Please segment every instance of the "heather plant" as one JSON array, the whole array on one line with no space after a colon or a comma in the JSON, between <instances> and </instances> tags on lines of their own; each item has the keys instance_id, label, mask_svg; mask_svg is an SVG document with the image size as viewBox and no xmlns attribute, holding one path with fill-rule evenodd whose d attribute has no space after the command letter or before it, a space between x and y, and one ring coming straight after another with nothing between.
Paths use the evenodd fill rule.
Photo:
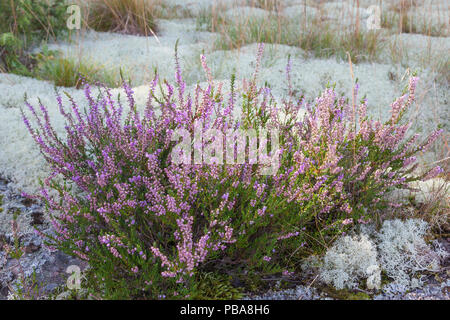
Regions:
<instances>
[{"instance_id":1,"label":"heather plant","mask_svg":"<svg viewBox=\"0 0 450 320\"><path fill-rule=\"evenodd\" d=\"M148 101L144 109L139 111L131 88L125 82L123 90L127 106L107 88L99 88L100 95L92 95L90 85L85 84L84 91L89 107L83 111L70 96L70 111L65 107L61 96L57 97L60 113L66 118L65 137L61 137L53 128L46 108L41 103L38 109L26 102L35 126L23 111L23 120L53 172L43 183L41 194L33 196L43 199L52 215L54 234L45 234L49 245L89 262L91 267L87 282L94 294L109 298L188 298L199 286L195 283L199 272L213 271L226 261L234 261L233 266L269 273L294 269L301 257L324 250L330 243L354 224L377 220L378 213L390 204L383 196L392 189L406 187L409 181L432 178L441 172L439 166L419 176L413 174L416 153L427 149L439 135L439 129L422 143L417 143L417 134L407 139L407 131L411 124L400 122L413 101L417 77L410 80L409 91L393 103L391 118L385 123L369 119L366 114L367 100L357 104L357 87L351 100L338 96L331 87L310 104L295 95L290 80L290 60L286 69L289 96L277 103L268 87L258 85L258 71L263 51L262 45L258 49L255 74L251 79L242 83L242 91L237 90L233 76L229 94L222 93L222 85L214 83L204 56L200 58L208 80L206 87L198 85L189 93L181 76L181 70L176 53L176 80L174 85L155 76L150 85ZM197 151L224 144L218 137L230 130L254 130L260 139L256 146L269 152L259 154L257 162L250 151L255 143L251 138L245 149L245 163L236 163L238 145L232 144L231 155L224 164L219 161L178 161L195 158ZM261 174L267 166L259 160L267 156L277 163L278 170L269 175ZM185 137L195 136L198 121L207 138L191 141ZM267 141L267 132L278 132L279 142ZM179 142L187 139L192 149L179 149ZM242 117L234 117L235 109L240 109Z\"/></svg>"}]
</instances>

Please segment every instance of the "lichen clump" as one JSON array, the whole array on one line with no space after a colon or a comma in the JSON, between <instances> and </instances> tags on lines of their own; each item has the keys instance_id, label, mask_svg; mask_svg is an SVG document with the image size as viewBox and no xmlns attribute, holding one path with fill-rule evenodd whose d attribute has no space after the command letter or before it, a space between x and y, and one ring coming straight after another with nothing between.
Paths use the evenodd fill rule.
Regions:
<instances>
[{"instance_id":1,"label":"lichen clump","mask_svg":"<svg viewBox=\"0 0 450 320\"><path fill-rule=\"evenodd\" d=\"M365 232L352 236L346 235L337 240L334 244L326 253L321 263L320 270L320 276L322 281L333 286L337 289L354 289L361 286L364 280L368 289L379 289L381 284L381 272L385 273L393 282L404 288L414 288L421 284L419 273L423 271L438 271L442 260L448 255L442 248L427 244L424 238L428 230L428 225L425 221L417 219L409 219L405 221L396 220L386 220L379 231L371 232L370 236Z\"/></svg>"},{"instance_id":2,"label":"lichen clump","mask_svg":"<svg viewBox=\"0 0 450 320\"><path fill-rule=\"evenodd\" d=\"M321 271L321 278L325 283L333 285L336 289L340 290L346 288L353 289L359 286L361 280L366 279L367 288L372 289L379 289L381 282L381 277L379 264L377 260L377 251L373 242L365 235L357 236L345 236L339 239L326 253L323 259L323 265Z\"/></svg>"}]
</instances>

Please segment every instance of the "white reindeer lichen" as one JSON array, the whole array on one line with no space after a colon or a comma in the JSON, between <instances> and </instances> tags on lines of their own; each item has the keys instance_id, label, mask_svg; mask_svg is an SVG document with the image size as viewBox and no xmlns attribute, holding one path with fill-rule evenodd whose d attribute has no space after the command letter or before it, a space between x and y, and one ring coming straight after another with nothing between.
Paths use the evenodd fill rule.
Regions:
<instances>
[{"instance_id":1,"label":"white reindeer lichen","mask_svg":"<svg viewBox=\"0 0 450 320\"><path fill-rule=\"evenodd\" d=\"M381 229L376 235L377 246L381 268L385 271L387 275L397 283L406 287L416 287L421 284L420 280L415 277L419 271L435 271L439 270L440 262L441 258L445 257L446 253L445 251L433 248L425 242L424 238L428 229L428 225L425 221L417 219L410 219L405 221L397 220L388 220L384 222Z\"/></svg>"},{"instance_id":2,"label":"white reindeer lichen","mask_svg":"<svg viewBox=\"0 0 450 320\"><path fill-rule=\"evenodd\" d=\"M323 259L323 264L320 270L320 277L326 284L331 284L337 289L342 289L347 288L352 289L356 288L361 280L366 279L368 288L373 289L379 289L381 281L380 269L377 260L377 252L374 243L364 234L359 236L345 236L340 238L336 242L327 252Z\"/></svg>"},{"instance_id":3,"label":"white reindeer lichen","mask_svg":"<svg viewBox=\"0 0 450 320\"><path fill-rule=\"evenodd\" d=\"M425 238L429 226L425 221L417 219L411 219L404 221L398 219L385 221L378 232L373 228L369 226L362 227L360 236L345 236L338 239L335 243L326 253L321 262L320 271L320 277L322 281L333 286L337 289L354 289L365 279L367 289L379 289L381 282L381 271L385 272L388 277L392 279L395 284L406 289L417 287L421 285L421 280L418 274L423 271L438 271L441 260L449 254L440 247L436 241L433 246L426 243Z\"/></svg>"}]
</instances>

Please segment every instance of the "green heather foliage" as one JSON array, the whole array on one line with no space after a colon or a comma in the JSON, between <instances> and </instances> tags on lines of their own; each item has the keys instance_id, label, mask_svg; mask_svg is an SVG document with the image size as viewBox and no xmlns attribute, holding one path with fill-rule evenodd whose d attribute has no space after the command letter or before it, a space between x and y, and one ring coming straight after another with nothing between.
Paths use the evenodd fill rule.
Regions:
<instances>
[{"instance_id":1,"label":"green heather foliage","mask_svg":"<svg viewBox=\"0 0 450 320\"><path fill-rule=\"evenodd\" d=\"M439 129L421 143L417 143L418 135L407 138L407 131L411 124L403 122L402 118L414 99L417 78L411 78L409 91L393 103L391 117L385 124L371 119L366 115L366 101L357 102L356 90L351 100L338 96L331 87L311 103L306 103L303 98L291 95L277 105L269 87L257 87L258 66L253 79L243 82L243 92L236 92L233 77L230 94L221 93L221 85L214 85L206 60L202 55L202 65L206 72L209 84L205 89L197 85L192 93L187 94L177 57L175 85L159 81L157 75L151 83L148 103L142 112L137 111L132 89L125 83L126 103L113 100L110 90L103 88L100 96L93 97L87 84L84 89L89 106L83 113L72 99L69 112L58 96L61 114L67 119L66 138L61 138L54 130L45 107L40 104L39 111L27 103L35 124L23 113L23 120L53 172L44 182L41 194L33 196L44 200L53 217L54 234L45 234L49 245L90 262L87 285L92 293L105 298L148 298L153 299L209 296L202 281L216 281L210 277L200 276L205 272L216 272L228 262L232 273L233 268L266 274L297 269L300 259L310 254L320 252L354 224L378 220L379 213L388 206L399 206L385 200L382 195L396 188L406 188L409 181L432 178L441 172L439 166L419 177L413 174L416 153L427 149L439 134ZM279 150L270 142L271 155L281 166L273 175L261 175L262 165L250 163L251 157L242 164L177 164L172 157L178 138L174 134L175 129L183 128L193 136L195 121L203 120L205 130L215 129L224 134L229 129L255 129L262 136L263 129L279 132ZM192 144L195 150L209 146L213 140L205 139ZM224 297L237 294L224 281ZM289 74L291 65L287 62L287 88L293 94ZM233 109L242 108L242 119L233 118ZM256 65L260 65L263 48L261 44ZM302 119L298 115L302 109L307 111ZM62 177L65 183L59 183L57 177ZM158 86L163 94L156 94Z\"/></svg>"}]
</instances>

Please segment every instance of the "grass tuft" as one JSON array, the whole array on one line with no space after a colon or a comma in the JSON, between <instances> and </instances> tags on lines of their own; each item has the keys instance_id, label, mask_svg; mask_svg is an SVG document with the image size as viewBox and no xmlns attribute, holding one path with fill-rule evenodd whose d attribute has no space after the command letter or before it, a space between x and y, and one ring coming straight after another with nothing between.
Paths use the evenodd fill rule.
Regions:
<instances>
[{"instance_id":1,"label":"grass tuft","mask_svg":"<svg viewBox=\"0 0 450 320\"><path fill-rule=\"evenodd\" d=\"M86 3L87 15L87 25L97 31L108 31L147 36L155 33L157 28L155 20L156 16L156 10L160 7L156 5L161 1L155 0L92 0Z\"/></svg>"},{"instance_id":2,"label":"grass tuft","mask_svg":"<svg viewBox=\"0 0 450 320\"><path fill-rule=\"evenodd\" d=\"M37 64L32 74L38 79L52 81L56 86L69 87L74 87L78 89L82 86L83 81L92 84L101 83L106 85L109 87L118 87L121 83L121 75L118 75L104 68L103 66L85 61L81 59L63 57L60 53L45 51L37 55Z\"/></svg>"},{"instance_id":3,"label":"grass tuft","mask_svg":"<svg viewBox=\"0 0 450 320\"><path fill-rule=\"evenodd\" d=\"M288 19L279 13L271 11L269 15L263 18L257 17L231 18L224 14L212 11L202 13L197 19L197 25L199 29L203 28L212 32L218 32L219 36L215 43L215 49L223 50L236 49L251 43L264 43L279 44L298 47L315 57L324 58L335 56L343 60L347 59L347 52L349 52L353 62L377 60L384 47L384 41L380 32L376 30L368 31L341 30L330 22L324 21L319 17L312 18L304 24L296 19Z\"/></svg>"},{"instance_id":4,"label":"grass tuft","mask_svg":"<svg viewBox=\"0 0 450 320\"><path fill-rule=\"evenodd\" d=\"M444 37L448 36L449 26L444 22L437 24L433 24L431 20L419 19L409 12L385 12L382 14L381 25L382 27L387 29L392 30L398 33L421 34L433 37Z\"/></svg>"}]
</instances>

